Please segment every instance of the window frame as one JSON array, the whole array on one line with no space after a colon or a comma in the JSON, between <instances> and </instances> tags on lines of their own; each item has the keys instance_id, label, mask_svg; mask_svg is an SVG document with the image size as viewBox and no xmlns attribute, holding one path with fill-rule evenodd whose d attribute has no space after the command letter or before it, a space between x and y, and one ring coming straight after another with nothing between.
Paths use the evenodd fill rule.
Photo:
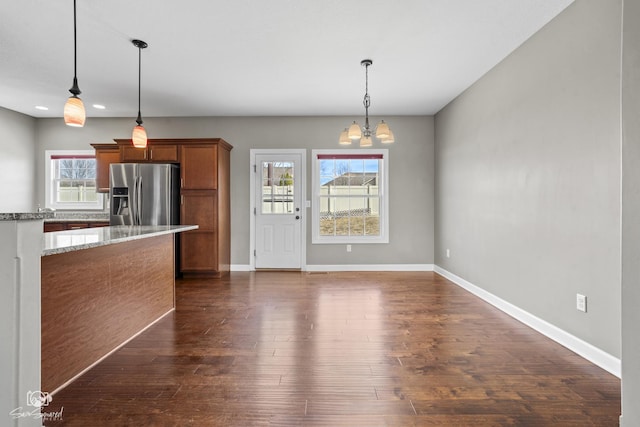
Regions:
<instances>
[{"instance_id":1,"label":"window frame","mask_svg":"<svg viewBox=\"0 0 640 427\"><path fill-rule=\"evenodd\" d=\"M58 210L104 210L104 196L100 193L96 193L97 197L96 202L81 202L59 203L55 201L55 185L56 183L55 170L52 166L52 162L57 157L63 156L74 157L90 157L95 159L95 150L45 150L45 207Z\"/></svg>"},{"instance_id":2,"label":"window frame","mask_svg":"<svg viewBox=\"0 0 640 427\"><path fill-rule=\"evenodd\" d=\"M389 242L389 149L314 149L312 155L312 244L385 244ZM321 189L320 176L319 156L333 156L344 158L346 156L382 156L380 162L378 195L379 199L379 218L380 236L330 236L320 235L320 193Z\"/></svg>"}]
</instances>

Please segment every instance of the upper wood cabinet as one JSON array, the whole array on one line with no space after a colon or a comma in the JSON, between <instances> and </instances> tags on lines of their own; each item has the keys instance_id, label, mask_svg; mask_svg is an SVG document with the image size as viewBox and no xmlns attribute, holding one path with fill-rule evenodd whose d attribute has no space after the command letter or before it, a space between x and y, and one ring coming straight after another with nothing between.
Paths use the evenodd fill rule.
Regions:
<instances>
[{"instance_id":1,"label":"upper wood cabinet","mask_svg":"<svg viewBox=\"0 0 640 427\"><path fill-rule=\"evenodd\" d=\"M181 188L184 190L215 190L217 187L217 145L203 145L202 146L190 145L185 145L181 146Z\"/></svg>"},{"instance_id":2,"label":"upper wood cabinet","mask_svg":"<svg viewBox=\"0 0 640 427\"><path fill-rule=\"evenodd\" d=\"M149 145L145 148L137 148L130 145L120 145L120 160L123 162L166 162L170 163L179 161L178 146L176 145Z\"/></svg>"},{"instance_id":3,"label":"upper wood cabinet","mask_svg":"<svg viewBox=\"0 0 640 427\"><path fill-rule=\"evenodd\" d=\"M95 148L96 166L96 178L97 192L102 193L110 192L110 181L109 176L110 164L120 162L120 153L118 145L114 144L97 144L90 144Z\"/></svg>"}]
</instances>

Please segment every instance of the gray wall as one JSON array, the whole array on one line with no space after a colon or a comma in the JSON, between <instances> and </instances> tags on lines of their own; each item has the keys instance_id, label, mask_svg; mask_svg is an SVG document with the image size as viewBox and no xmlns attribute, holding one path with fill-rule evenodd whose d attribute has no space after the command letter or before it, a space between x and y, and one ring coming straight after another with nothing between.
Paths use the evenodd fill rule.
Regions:
<instances>
[{"instance_id":1,"label":"gray wall","mask_svg":"<svg viewBox=\"0 0 640 427\"><path fill-rule=\"evenodd\" d=\"M311 210L307 210L308 224L307 237L307 263L311 265L368 264L432 264L434 239L434 139L433 118L427 116L385 117L395 134L396 142L388 147L390 152L390 244L354 245L352 253L347 253L345 245L312 245L310 231ZM336 141L340 131L358 117L205 117L199 118L144 118L149 138L221 137L234 146L231 156L232 186L231 190L232 228L232 264L249 265L249 230L249 176L250 148L308 148L307 166L309 179L311 171L311 148L341 148ZM112 142L114 138L129 138L134 122L133 118L103 119L88 118L84 128L70 128L64 125L61 119L39 119L36 124L38 146L37 159L37 199L44 203L44 151L50 149L87 149L92 142ZM308 199L311 193L311 180L307 180Z\"/></svg>"},{"instance_id":2,"label":"gray wall","mask_svg":"<svg viewBox=\"0 0 640 427\"><path fill-rule=\"evenodd\" d=\"M436 115L436 264L495 295L615 356L620 357L621 304L620 273L620 107L619 86L621 1L580 0L574 3L512 54ZM588 296L588 310L586 314L576 310L576 292ZM450 259L445 256L446 248L451 250Z\"/></svg>"},{"instance_id":3,"label":"gray wall","mask_svg":"<svg viewBox=\"0 0 640 427\"><path fill-rule=\"evenodd\" d=\"M640 349L640 334L638 330L640 323L640 262L640 187L640 121L638 117L640 113L640 26L640 2L624 0L623 38L622 85L622 116L623 130L622 153L622 334L622 410L623 416L621 426L628 427L640 425Z\"/></svg>"},{"instance_id":4,"label":"gray wall","mask_svg":"<svg viewBox=\"0 0 640 427\"><path fill-rule=\"evenodd\" d=\"M30 212L36 209L35 185L35 167L34 163L35 149L35 119L0 107L0 181L3 187L0 193L0 212Z\"/></svg>"}]
</instances>

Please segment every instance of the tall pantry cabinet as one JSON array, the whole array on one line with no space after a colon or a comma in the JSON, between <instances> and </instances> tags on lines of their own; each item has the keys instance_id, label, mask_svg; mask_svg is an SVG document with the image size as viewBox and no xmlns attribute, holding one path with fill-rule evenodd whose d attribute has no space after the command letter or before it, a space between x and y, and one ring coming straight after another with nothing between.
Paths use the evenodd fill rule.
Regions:
<instances>
[{"instance_id":1,"label":"tall pantry cabinet","mask_svg":"<svg viewBox=\"0 0 640 427\"><path fill-rule=\"evenodd\" d=\"M199 224L199 229L181 234L181 254L180 263L182 272L197 273L212 271L229 272L230 262L230 145L217 143L218 144L184 144L180 146L181 172L181 223L186 224Z\"/></svg>"},{"instance_id":2,"label":"tall pantry cabinet","mask_svg":"<svg viewBox=\"0 0 640 427\"><path fill-rule=\"evenodd\" d=\"M196 230L179 233L180 251L179 260L180 272L185 276L211 276L220 277L230 271L230 152L233 147L221 138L198 138L196 139L149 139L147 149L134 149L130 139L116 139L120 154L120 162L136 162L177 163L180 167L180 223L187 225L195 224L200 227Z\"/></svg>"}]
</instances>

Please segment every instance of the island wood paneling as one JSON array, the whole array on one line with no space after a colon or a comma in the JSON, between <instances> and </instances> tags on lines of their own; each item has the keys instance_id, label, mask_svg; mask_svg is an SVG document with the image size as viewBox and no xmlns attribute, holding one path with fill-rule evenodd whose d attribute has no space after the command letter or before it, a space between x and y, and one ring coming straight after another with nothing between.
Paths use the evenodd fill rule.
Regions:
<instances>
[{"instance_id":1,"label":"island wood paneling","mask_svg":"<svg viewBox=\"0 0 640 427\"><path fill-rule=\"evenodd\" d=\"M42 257L42 310L41 314L42 334L42 390L52 392L80 373L172 309L174 305L174 235L162 235L155 237Z\"/></svg>"}]
</instances>

